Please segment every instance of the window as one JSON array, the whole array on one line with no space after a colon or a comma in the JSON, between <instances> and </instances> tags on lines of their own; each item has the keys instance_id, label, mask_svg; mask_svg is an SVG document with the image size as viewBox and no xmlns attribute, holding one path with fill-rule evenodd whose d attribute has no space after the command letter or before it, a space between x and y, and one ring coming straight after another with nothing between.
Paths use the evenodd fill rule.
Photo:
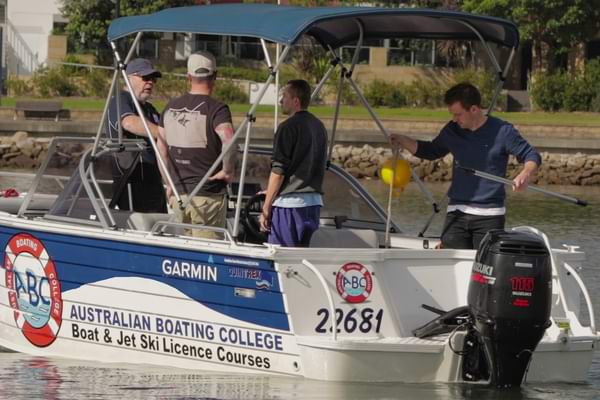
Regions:
<instances>
[{"instance_id":1,"label":"window","mask_svg":"<svg viewBox=\"0 0 600 400\"><path fill-rule=\"evenodd\" d=\"M154 59L158 58L158 38L143 38L138 45L137 53L139 57Z\"/></svg>"},{"instance_id":2,"label":"window","mask_svg":"<svg viewBox=\"0 0 600 400\"><path fill-rule=\"evenodd\" d=\"M435 41L431 40L418 40L396 39L391 39L388 54L388 65L405 65L409 66L420 65L435 65Z\"/></svg>"}]
</instances>

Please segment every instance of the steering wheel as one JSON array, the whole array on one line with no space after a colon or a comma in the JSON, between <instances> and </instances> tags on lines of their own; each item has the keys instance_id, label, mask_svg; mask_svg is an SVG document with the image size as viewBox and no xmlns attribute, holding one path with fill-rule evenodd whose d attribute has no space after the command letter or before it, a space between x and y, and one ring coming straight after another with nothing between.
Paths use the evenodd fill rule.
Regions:
<instances>
[{"instance_id":1,"label":"steering wheel","mask_svg":"<svg viewBox=\"0 0 600 400\"><path fill-rule=\"evenodd\" d=\"M268 241L268 233L260 231L260 226L258 216L251 213L261 213L266 195L261 193L262 194L256 194L247 201L242 212L240 220L250 238L259 243L263 243Z\"/></svg>"}]
</instances>

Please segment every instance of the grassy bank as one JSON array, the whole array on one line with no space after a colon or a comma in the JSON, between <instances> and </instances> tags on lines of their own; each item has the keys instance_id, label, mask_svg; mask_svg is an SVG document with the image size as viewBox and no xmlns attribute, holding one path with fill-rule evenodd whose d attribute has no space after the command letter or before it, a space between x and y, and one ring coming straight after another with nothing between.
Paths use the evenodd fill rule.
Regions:
<instances>
[{"instance_id":1,"label":"grassy bank","mask_svg":"<svg viewBox=\"0 0 600 400\"><path fill-rule=\"evenodd\" d=\"M600 126L600 113L564 112L551 113L547 112L496 112L495 115L512 123L517 124L565 126ZM444 109L401 108L400 109L382 108L374 108L376 114L383 119L398 119L412 121L446 121L450 118L448 112ZM64 108L74 110L91 110L102 111L105 99L71 98L62 99ZM369 112L362 106L342 106L340 111L343 118L369 118ZM310 110L320 117L332 117L334 113L334 106L313 106ZM233 113L244 114L249 110L249 104L230 104ZM1 107L14 107L16 98L1 98ZM273 114L274 106L259 106L256 112L262 114ZM161 111L167 102L161 100L157 100L152 103Z\"/></svg>"}]
</instances>

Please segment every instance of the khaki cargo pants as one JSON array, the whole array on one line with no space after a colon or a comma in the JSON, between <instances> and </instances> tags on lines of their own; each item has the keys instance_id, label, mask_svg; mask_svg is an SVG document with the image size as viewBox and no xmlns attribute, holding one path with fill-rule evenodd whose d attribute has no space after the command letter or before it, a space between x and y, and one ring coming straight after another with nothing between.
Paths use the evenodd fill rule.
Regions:
<instances>
[{"instance_id":1,"label":"khaki cargo pants","mask_svg":"<svg viewBox=\"0 0 600 400\"><path fill-rule=\"evenodd\" d=\"M194 196L192 200L183 211L178 207L175 197L171 197L170 202L170 207L174 210L178 222L191 224L211 226L225 228L227 206L226 208L226 197L223 193L218 195L202 196ZM212 239L223 239L223 234L209 230L195 229L185 229L186 235ZM187 201L188 195L180 195L184 205Z\"/></svg>"}]
</instances>

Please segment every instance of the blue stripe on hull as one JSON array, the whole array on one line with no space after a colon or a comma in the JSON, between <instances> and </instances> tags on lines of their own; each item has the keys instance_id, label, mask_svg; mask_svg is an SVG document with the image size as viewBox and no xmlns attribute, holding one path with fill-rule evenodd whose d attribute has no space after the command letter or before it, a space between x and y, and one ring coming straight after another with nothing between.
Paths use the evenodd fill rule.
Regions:
<instances>
[{"instance_id":1,"label":"blue stripe on hull","mask_svg":"<svg viewBox=\"0 0 600 400\"><path fill-rule=\"evenodd\" d=\"M61 234L17 230L0 226L0 252L3 261L6 247L11 237L18 233L28 233L41 240L49 255L55 263L63 292L88 284L112 278L123 277L139 277L159 281L178 290L188 297L216 311L236 319L276 329L289 330L289 325L277 276L272 261L212 253L182 250L163 247L129 243L106 239L93 239ZM237 288L248 288L255 289L255 298L248 298L234 295ZM166 262L167 275L163 267ZM195 268L196 274L190 273Z\"/></svg>"}]
</instances>

